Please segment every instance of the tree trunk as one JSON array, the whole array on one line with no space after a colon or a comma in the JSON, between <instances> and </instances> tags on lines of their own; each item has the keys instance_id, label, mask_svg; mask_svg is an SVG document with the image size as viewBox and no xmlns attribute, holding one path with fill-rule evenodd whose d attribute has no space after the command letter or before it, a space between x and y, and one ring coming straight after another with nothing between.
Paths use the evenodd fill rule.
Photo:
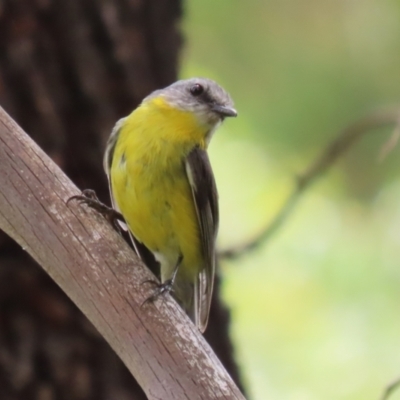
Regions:
<instances>
[{"instance_id":1,"label":"tree trunk","mask_svg":"<svg viewBox=\"0 0 400 400\"><path fill-rule=\"evenodd\" d=\"M108 190L101 163L104 145L114 123L137 106L141 99L153 90L167 85L176 80L178 53L182 41L177 25L181 16L181 1L176 0L6 0L0 3L0 103L33 138L63 169L80 188L94 188L101 199L108 203ZM143 392L109 346L68 298L22 249L0 232L0 399L72 399L145 399ZM217 284L206 337L227 369L238 384L238 375L228 335L229 314L219 301Z\"/></svg>"}]
</instances>

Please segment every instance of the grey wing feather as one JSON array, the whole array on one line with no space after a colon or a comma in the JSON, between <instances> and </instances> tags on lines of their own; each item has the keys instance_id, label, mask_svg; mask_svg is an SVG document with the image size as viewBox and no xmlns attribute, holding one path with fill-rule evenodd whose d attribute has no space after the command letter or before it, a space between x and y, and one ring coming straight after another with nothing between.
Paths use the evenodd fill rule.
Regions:
<instances>
[{"instance_id":1,"label":"grey wing feather","mask_svg":"<svg viewBox=\"0 0 400 400\"><path fill-rule=\"evenodd\" d=\"M207 153L203 150L197 147L188 154L186 161L186 170L189 182L191 187L200 227L204 264L199 273L195 282L195 294L194 302L196 323L201 331L204 331L207 325L213 289L215 270L215 244L219 221L218 198L217 190L213 174Z\"/></svg>"},{"instance_id":2,"label":"grey wing feather","mask_svg":"<svg viewBox=\"0 0 400 400\"><path fill-rule=\"evenodd\" d=\"M122 127L124 123L126 118L121 118L123 119L118 120L113 129L107 142L105 153L103 159L103 167L106 173L108 180L110 195L113 208L119 212L120 212L113 195L111 180L110 171L111 173L111 168L115 146L119 136ZM124 222L119 221L121 228L126 231L128 230L127 226Z\"/></svg>"},{"instance_id":3,"label":"grey wing feather","mask_svg":"<svg viewBox=\"0 0 400 400\"><path fill-rule=\"evenodd\" d=\"M121 129L126 119L127 118L123 118L119 120L118 120L114 127L113 128L109 138L107 142L106 147L105 153L103 159L103 167L105 171L108 178L110 179L110 173L112 161L116 143L118 139Z\"/></svg>"}]
</instances>

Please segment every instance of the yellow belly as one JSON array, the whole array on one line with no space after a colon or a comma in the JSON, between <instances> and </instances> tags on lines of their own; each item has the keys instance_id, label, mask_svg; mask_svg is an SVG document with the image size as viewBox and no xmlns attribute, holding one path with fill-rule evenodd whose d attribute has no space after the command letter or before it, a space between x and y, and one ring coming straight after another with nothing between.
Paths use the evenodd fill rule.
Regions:
<instances>
[{"instance_id":1,"label":"yellow belly","mask_svg":"<svg viewBox=\"0 0 400 400\"><path fill-rule=\"evenodd\" d=\"M188 276L193 276L197 273L203 262L201 249L199 225L191 189L187 178L184 161L188 149L194 145L177 137L173 140L164 134L167 125L153 124L153 132L144 132L141 125L135 120L134 116L122 130L115 149L111 169L111 183L114 198L130 229L134 236L156 255L161 264L161 273L163 282L169 278L180 256L183 255L183 264L178 273Z\"/></svg>"}]
</instances>

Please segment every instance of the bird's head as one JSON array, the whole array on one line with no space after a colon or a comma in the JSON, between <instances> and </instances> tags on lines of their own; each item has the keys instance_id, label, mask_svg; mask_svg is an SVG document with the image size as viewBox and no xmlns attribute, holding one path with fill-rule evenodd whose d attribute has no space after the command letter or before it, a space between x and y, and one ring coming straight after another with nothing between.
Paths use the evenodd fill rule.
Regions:
<instances>
[{"instance_id":1,"label":"bird's head","mask_svg":"<svg viewBox=\"0 0 400 400\"><path fill-rule=\"evenodd\" d=\"M150 99L161 96L170 106L184 111L191 112L203 123L208 125L212 128L219 124L225 117L236 117L237 113L230 95L220 86L215 82L209 79L203 78L193 78L185 80L180 80L163 89L154 92L146 99Z\"/></svg>"}]
</instances>

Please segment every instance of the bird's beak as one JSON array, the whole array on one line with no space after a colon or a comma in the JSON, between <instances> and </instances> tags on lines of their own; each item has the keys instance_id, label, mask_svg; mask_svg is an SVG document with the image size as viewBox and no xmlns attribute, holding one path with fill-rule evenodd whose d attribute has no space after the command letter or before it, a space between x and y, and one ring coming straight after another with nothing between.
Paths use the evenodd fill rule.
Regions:
<instances>
[{"instance_id":1,"label":"bird's beak","mask_svg":"<svg viewBox=\"0 0 400 400\"><path fill-rule=\"evenodd\" d=\"M211 109L215 112L219 114L223 117L236 117L237 115L237 111L232 107L224 106L216 104L214 104Z\"/></svg>"}]
</instances>

